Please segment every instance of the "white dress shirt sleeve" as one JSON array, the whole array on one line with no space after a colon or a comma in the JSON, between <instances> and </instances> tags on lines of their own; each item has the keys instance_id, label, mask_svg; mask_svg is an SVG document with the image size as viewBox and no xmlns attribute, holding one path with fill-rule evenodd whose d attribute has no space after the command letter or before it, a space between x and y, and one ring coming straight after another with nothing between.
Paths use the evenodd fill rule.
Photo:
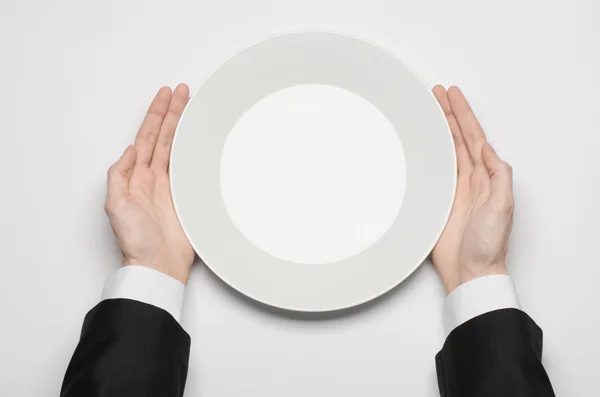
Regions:
<instances>
[{"instance_id":1,"label":"white dress shirt sleeve","mask_svg":"<svg viewBox=\"0 0 600 397\"><path fill-rule=\"evenodd\" d=\"M101 300L122 298L134 300L149 304L167 311L176 321L180 321L181 314L185 289L185 285L173 278L165 274L155 270L141 266L135 266L129 265L123 267L116 271L106 280L103 291L101 296Z\"/></svg>"},{"instance_id":2,"label":"white dress shirt sleeve","mask_svg":"<svg viewBox=\"0 0 600 397\"><path fill-rule=\"evenodd\" d=\"M519 302L512 281L508 275L491 275L472 280L459 286L447 296L443 310L443 320L446 337L457 327L473 318L491 311L508 308L513 308L520 309Z\"/></svg>"}]
</instances>

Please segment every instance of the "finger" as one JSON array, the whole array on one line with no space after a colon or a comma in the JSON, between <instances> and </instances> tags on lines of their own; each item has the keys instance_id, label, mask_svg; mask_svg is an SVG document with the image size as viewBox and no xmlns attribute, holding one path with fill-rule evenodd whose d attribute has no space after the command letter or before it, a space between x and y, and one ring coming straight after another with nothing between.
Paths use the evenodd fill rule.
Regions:
<instances>
[{"instance_id":1,"label":"finger","mask_svg":"<svg viewBox=\"0 0 600 397\"><path fill-rule=\"evenodd\" d=\"M170 87L162 87L158 92L151 104L135 139L135 145L137 152L137 160L138 164L147 166L150 162L159 133L162 124L168 109L172 94Z\"/></svg>"},{"instance_id":2,"label":"finger","mask_svg":"<svg viewBox=\"0 0 600 397\"><path fill-rule=\"evenodd\" d=\"M482 152L482 158L491 181L491 196L495 203L507 208L512 208L513 202L513 178L512 167L507 163L499 158L492 146L486 142L483 147Z\"/></svg>"},{"instance_id":3,"label":"finger","mask_svg":"<svg viewBox=\"0 0 600 397\"><path fill-rule=\"evenodd\" d=\"M129 145L124 152L118 161L111 166L108 172L107 193L107 197L105 205L107 210L111 207L114 202L121 197L126 196L129 192L129 181L133 172L134 167L136 163L136 150L133 145Z\"/></svg>"},{"instance_id":4,"label":"finger","mask_svg":"<svg viewBox=\"0 0 600 397\"><path fill-rule=\"evenodd\" d=\"M452 133L457 159L458 171L459 175L469 175L472 170L472 161L465 143L462 132L450 105L446 89L442 85L438 85L433 88L433 92L443 111L446 117Z\"/></svg>"},{"instance_id":5,"label":"finger","mask_svg":"<svg viewBox=\"0 0 600 397\"><path fill-rule=\"evenodd\" d=\"M179 84L175 90L170 102L167 113L162 124L151 162L151 168L155 170L166 171L168 166L172 143L176 128L187 103L189 96L189 87L185 84Z\"/></svg>"},{"instance_id":6,"label":"finger","mask_svg":"<svg viewBox=\"0 0 600 397\"><path fill-rule=\"evenodd\" d=\"M458 87L450 87L448 90L448 98L453 112L456 117L459 126L463 134L463 137L474 165L483 165L482 154L482 148L486 141L486 136L480 124L474 114L468 102L461 91Z\"/></svg>"}]
</instances>

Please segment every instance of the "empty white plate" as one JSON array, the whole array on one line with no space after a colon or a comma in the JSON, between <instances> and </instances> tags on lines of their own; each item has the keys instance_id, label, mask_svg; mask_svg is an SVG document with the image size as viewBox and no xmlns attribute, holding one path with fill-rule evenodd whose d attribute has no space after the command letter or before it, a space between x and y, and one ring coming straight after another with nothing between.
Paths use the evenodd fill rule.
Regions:
<instances>
[{"instance_id":1,"label":"empty white plate","mask_svg":"<svg viewBox=\"0 0 600 397\"><path fill-rule=\"evenodd\" d=\"M442 232L452 207L456 181L456 160L450 131L443 113L429 89L402 61L378 46L353 36L324 32L299 32L272 37L237 53L208 76L190 100L177 129L171 157L170 172L175 208L189 241L208 267L231 287L260 302L284 309L313 312L343 309L374 299L400 283L424 261ZM346 215L366 201L376 204L360 218L354 219ZM330 208L319 216L314 208Z\"/></svg>"}]
</instances>

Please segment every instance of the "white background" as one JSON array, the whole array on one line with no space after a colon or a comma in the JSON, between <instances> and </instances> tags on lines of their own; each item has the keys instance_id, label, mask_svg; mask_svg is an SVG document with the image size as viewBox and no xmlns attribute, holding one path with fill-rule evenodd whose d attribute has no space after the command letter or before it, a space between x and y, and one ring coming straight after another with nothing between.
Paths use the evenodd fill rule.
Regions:
<instances>
[{"instance_id":1,"label":"white background","mask_svg":"<svg viewBox=\"0 0 600 397\"><path fill-rule=\"evenodd\" d=\"M97 302L105 277L119 266L119 253L103 210L105 171L132 139L151 97L161 85L186 81L194 90L206 74L233 52L267 36L296 29L313 28L343 31L377 42L406 60L428 83L458 84L463 88L498 152L514 166L517 209L509 259L510 267L523 307L545 331L544 362L558 395L579 396L600 395L596 364L600 348L597 330L600 301L597 292L600 264L597 251L600 229L598 145L600 137L597 115L600 104L600 6L596 0L556 1L509 0L498 2L476 0L364 1L323 0L101 1L2 0L0 7L0 266L0 396L58 396L64 372L77 341L83 317ZM188 289L182 323L193 339L186 396L438 396L433 358L443 341L440 312L445 294L430 263L426 263L401 286L374 303L342 315L322 318L293 317L261 307L237 295L202 266L195 266Z\"/></svg>"}]
</instances>

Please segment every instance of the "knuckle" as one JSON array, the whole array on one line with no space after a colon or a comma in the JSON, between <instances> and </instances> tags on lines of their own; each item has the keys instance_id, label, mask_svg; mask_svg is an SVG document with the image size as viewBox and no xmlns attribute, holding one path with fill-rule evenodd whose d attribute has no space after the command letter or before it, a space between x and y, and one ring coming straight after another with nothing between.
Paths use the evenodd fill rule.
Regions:
<instances>
[{"instance_id":1,"label":"knuckle","mask_svg":"<svg viewBox=\"0 0 600 397\"><path fill-rule=\"evenodd\" d=\"M454 131L452 135L455 148L461 148L464 144L462 137L457 134L455 134Z\"/></svg>"},{"instance_id":2,"label":"knuckle","mask_svg":"<svg viewBox=\"0 0 600 397\"><path fill-rule=\"evenodd\" d=\"M116 163L114 164L112 164L108 169L107 174L109 177L113 175L117 172L117 167Z\"/></svg>"},{"instance_id":3,"label":"knuckle","mask_svg":"<svg viewBox=\"0 0 600 397\"><path fill-rule=\"evenodd\" d=\"M506 162L502 161L502 165L501 165L503 170L509 174L513 175L513 169L511 165Z\"/></svg>"},{"instance_id":4,"label":"knuckle","mask_svg":"<svg viewBox=\"0 0 600 397\"><path fill-rule=\"evenodd\" d=\"M161 119L164 118L166 112L167 112L170 101L170 95L169 98L156 98L151 104L148 110L148 114Z\"/></svg>"},{"instance_id":5,"label":"knuckle","mask_svg":"<svg viewBox=\"0 0 600 397\"><path fill-rule=\"evenodd\" d=\"M104 210L107 215L109 215L112 213L113 209L113 205L112 200L107 199L105 202L104 206Z\"/></svg>"},{"instance_id":6,"label":"knuckle","mask_svg":"<svg viewBox=\"0 0 600 397\"><path fill-rule=\"evenodd\" d=\"M183 112L183 108L177 107L169 107L168 112L171 116L173 116L177 119L179 119L181 116Z\"/></svg>"},{"instance_id":7,"label":"knuckle","mask_svg":"<svg viewBox=\"0 0 600 397\"><path fill-rule=\"evenodd\" d=\"M515 202L514 203L514 198L511 196L507 201L505 208L505 210L506 210L510 213L514 212Z\"/></svg>"},{"instance_id":8,"label":"knuckle","mask_svg":"<svg viewBox=\"0 0 600 397\"><path fill-rule=\"evenodd\" d=\"M155 139L158 134L152 131L149 131L141 135L142 141L148 144L153 144L155 141Z\"/></svg>"},{"instance_id":9,"label":"knuckle","mask_svg":"<svg viewBox=\"0 0 600 397\"><path fill-rule=\"evenodd\" d=\"M136 138L136 142L139 142L144 145L148 145L151 143L152 139L152 135L150 132L146 131L140 131L137 137Z\"/></svg>"},{"instance_id":10,"label":"knuckle","mask_svg":"<svg viewBox=\"0 0 600 397\"><path fill-rule=\"evenodd\" d=\"M497 198L496 203L496 209L501 212L508 213L512 213L514 210L514 199L511 195L508 195Z\"/></svg>"}]
</instances>

